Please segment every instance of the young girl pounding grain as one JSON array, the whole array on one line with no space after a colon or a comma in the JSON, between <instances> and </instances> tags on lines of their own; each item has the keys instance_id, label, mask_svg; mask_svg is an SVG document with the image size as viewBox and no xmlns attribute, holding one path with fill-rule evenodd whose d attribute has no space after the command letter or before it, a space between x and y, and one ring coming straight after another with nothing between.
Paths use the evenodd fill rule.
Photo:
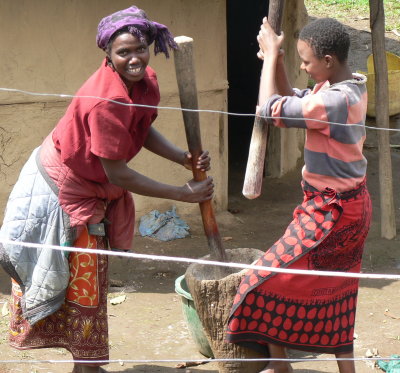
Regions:
<instances>
[{"instance_id":1,"label":"young girl pounding grain","mask_svg":"<svg viewBox=\"0 0 400 373\"><path fill-rule=\"evenodd\" d=\"M259 58L263 59L263 78L261 82L259 115L265 117L267 123L280 127L304 128L306 132L304 155L305 164L302 171L303 202L294 210L293 219L282 236L264 255L256 264L265 266L298 269L355 272L360 272L364 243L369 229L371 216L371 204L365 181L367 162L362 153L365 136L365 120L367 103L366 78L358 74L352 74L347 63L350 40L345 28L334 19L324 18L309 23L300 33L297 48L302 62L301 67L316 83L314 89L297 90L290 86L284 67L282 46L283 34L277 36L265 18L257 38L260 46ZM227 341L270 353L271 358L286 359L286 347L300 350L335 354L337 358L352 358L358 286L358 279L277 273L249 270L238 289L230 316L227 333ZM271 361L261 372L268 373L280 373L293 372L290 364L284 361ZM353 360L337 360L340 373L355 373L355 366Z\"/></svg>"}]
</instances>

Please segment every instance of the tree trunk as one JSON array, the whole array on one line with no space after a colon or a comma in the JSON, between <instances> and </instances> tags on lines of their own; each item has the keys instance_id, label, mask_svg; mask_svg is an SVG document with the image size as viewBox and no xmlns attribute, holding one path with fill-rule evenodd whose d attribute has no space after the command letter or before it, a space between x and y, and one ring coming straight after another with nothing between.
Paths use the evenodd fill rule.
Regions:
<instances>
[{"instance_id":1,"label":"tree trunk","mask_svg":"<svg viewBox=\"0 0 400 373\"><path fill-rule=\"evenodd\" d=\"M243 270L235 273L235 269L226 269L224 277L220 276L221 271L216 271L216 267L196 264L193 264L188 267L185 277L186 282L194 300L194 304L215 358L226 359L246 359L267 358L267 352L263 356L258 352L229 343L225 342L225 335L229 316L234 298L242 278L247 270ZM257 373L266 365L266 361L250 362L238 362L219 362L219 373ZM226 250L227 255L230 262L249 264L260 258L263 254L261 250L246 248L231 250ZM202 258L208 260L209 256Z\"/></svg>"}]
</instances>

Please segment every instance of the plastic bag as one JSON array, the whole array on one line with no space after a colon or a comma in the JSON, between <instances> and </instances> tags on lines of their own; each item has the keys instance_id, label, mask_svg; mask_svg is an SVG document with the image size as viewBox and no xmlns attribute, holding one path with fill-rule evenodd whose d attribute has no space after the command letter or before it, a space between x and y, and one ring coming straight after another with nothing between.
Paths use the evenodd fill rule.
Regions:
<instances>
[{"instance_id":1,"label":"plastic bag","mask_svg":"<svg viewBox=\"0 0 400 373\"><path fill-rule=\"evenodd\" d=\"M163 241L168 241L188 237L190 229L186 222L179 218L179 217L176 213L176 208L174 205L171 210L166 211L165 213L161 213L157 210L153 210L148 214L141 217L139 223L139 231L142 236L148 236Z\"/></svg>"},{"instance_id":2,"label":"plastic bag","mask_svg":"<svg viewBox=\"0 0 400 373\"><path fill-rule=\"evenodd\" d=\"M400 360L400 355L391 355L391 358L395 358L399 359L399 360L392 360L388 361L380 360L377 361L378 366L387 373L400 373Z\"/></svg>"}]
</instances>

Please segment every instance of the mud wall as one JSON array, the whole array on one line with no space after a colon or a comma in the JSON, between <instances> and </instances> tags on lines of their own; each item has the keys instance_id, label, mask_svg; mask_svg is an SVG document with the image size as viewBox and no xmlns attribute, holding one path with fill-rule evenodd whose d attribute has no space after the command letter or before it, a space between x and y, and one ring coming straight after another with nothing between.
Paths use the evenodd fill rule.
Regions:
<instances>
[{"instance_id":1,"label":"mud wall","mask_svg":"<svg viewBox=\"0 0 400 373\"><path fill-rule=\"evenodd\" d=\"M99 66L105 54L96 46L95 39L98 21L106 15L133 4L129 0L68 0L41 0L37 1L23 0L3 0L0 4L0 86L36 92L74 94L79 87ZM226 45L225 0L138 0L134 3L146 11L149 18L168 25L175 36L185 35L194 38L195 60L200 109L226 110ZM68 99L50 96L32 96L24 94L0 92L0 180L2 187L0 191L0 218L2 219L4 207L11 189L17 178L21 168L33 149L38 146L63 114L68 103ZM212 174L216 185L215 204L217 210L227 209L227 133L226 117L218 114L202 114L200 118L203 146L212 154ZM161 182L182 185L191 177L191 173L183 168L143 150L130 164L134 169ZM163 56L152 56L150 64L157 71L161 92L161 106L179 107L179 101L173 59L166 60ZM154 125L169 139L186 150L186 144L182 116L179 111L159 110L159 116ZM180 214L198 214L198 206L139 196L134 196L138 217L154 209L165 210L175 203Z\"/></svg>"}]
</instances>

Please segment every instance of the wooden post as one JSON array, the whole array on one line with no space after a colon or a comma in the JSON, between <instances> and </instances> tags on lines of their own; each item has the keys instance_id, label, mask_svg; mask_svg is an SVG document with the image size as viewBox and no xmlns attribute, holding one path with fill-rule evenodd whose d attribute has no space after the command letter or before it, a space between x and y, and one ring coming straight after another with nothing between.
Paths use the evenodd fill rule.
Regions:
<instances>
[{"instance_id":1,"label":"wooden post","mask_svg":"<svg viewBox=\"0 0 400 373\"><path fill-rule=\"evenodd\" d=\"M389 128L389 104L388 81L388 73L385 50L385 30L384 9L383 0L370 0L370 25L372 33L372 46L375 75L376 118L376 123L382 128ZM391 158L389 135L389 131L378 131L379 167L380 198L381 216L381 237L388 239L393 239L396 235L396 228L393 189Z\"/></svg>"},{"instance_id":2,"label":"wooden post","mask_svg":"<svg viewBox=\"0 0 400 373\"><path fill-rule=\"evenodd\" d=\"M268 126L258 117L256 117L254 122L252 135L250 144L248 161L247 163L244 183L242 192L245 197L249 199L257 198L261 193L265 158L268 133ZM268 21L275 32L275 33L280 34L283 12L284 0L270 0L269 4ZM265 77L261 76L261 80Z\"/></svg>"},{"instance_id":3,"label":"wooden post","mask_svg":"<svg viewBox=\"0 0 400 373\"><path fill-rule=\"evenodd\" d=\"M180 48L174 51L176 75L178 84L181 106L184 109L189 109L198 110L198 105L195 72L193 58L193 39L183 36L174 38ZM198 157L202 154L202 149L199 120L199 113L192 111L182 111L189 151L192 155L194 180L199 181L205 180L207 176L206 173L201 171L195 167ZM200 207L204 229L211 255L219 261L227 261L225 252L219 232L211 200L200 203Z\"/></svg>"}]
</instances>

